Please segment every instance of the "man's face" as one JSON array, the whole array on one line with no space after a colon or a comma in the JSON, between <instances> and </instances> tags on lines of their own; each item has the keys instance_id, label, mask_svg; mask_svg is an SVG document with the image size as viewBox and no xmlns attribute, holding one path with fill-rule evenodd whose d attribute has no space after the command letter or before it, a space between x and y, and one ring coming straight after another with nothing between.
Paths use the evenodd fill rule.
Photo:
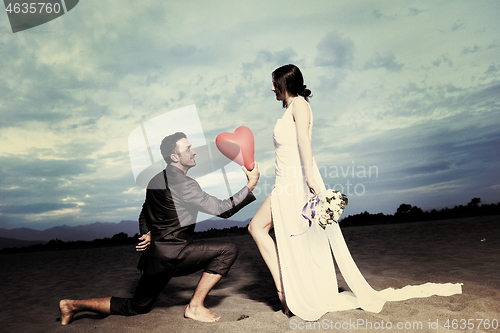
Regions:
<instances>
[{"instance_id":1,"label":"man's face","mask_svg":"<svg viewBox=\"0 0 500 333\"><path fill-rule=\"evenodd\" d=\"M179 156L179 161L181 165L187 168L195 167L196 163L194 159L196 154L196 152L191 147L191 145L187 139L183 138L178 141L177 142L177 149L178 151L177 156Z\"/></svg>"}]
</instances>

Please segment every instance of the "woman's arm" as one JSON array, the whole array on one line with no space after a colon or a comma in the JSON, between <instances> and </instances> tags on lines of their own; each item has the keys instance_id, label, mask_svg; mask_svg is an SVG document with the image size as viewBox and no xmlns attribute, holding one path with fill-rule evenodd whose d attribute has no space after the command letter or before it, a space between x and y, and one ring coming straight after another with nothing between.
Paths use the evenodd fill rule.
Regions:
<instances>
[{"instance_id":1,"label":"woman's arm","mask_svg":"<svg viewBox=\"0 0 500 333\"><path fill-rule=\"evenodd\" d=\"M296 126L297 140L306 178L306 182L308 186L313 194L318 194L320 189L313 176L313 158L311 144L309 136L310 111L306 101L301 98L297 98L293 104L292 113Z\"/></svg>"}]
</instances>

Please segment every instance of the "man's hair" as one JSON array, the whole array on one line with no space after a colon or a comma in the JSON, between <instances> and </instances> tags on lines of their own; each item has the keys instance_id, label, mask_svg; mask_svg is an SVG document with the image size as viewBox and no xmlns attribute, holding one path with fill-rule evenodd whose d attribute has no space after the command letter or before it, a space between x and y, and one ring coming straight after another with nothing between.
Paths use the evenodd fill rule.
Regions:
<instances>
[{"instance_id":1,"label":"man's hair","mask_svg":"<svg viewBox=\"0 0 500 333\"><path fill-rule=\"evenodd\" d=\"M166 163L169 164L173 162L171 158L170 157L171 154L178 153L177 146L177 142L182 139L187 137L186 136L183 132L177 132L175 133L170 135L164 138L161 143L160 148L161 153Z\"/></svg>"}]
</instances>

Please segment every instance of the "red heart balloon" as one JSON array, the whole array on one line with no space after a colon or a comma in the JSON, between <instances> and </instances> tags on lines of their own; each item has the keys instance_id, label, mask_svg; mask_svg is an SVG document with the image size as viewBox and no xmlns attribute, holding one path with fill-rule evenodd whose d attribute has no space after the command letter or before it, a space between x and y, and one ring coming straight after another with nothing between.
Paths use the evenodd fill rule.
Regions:
<instances>
[{"instance_id":1,"label":"red heart balloon","mask_svg":"<svg viewBox=\"0 0 500 333\"><path fill-rule=\"evenodd\" d=\"M254 139L252 131L247 126L240 126L232 133L224 132L219 134L216 138L216 144L221 153L227 157L240 165L244 165L248 170L252 170L255 166L254 155Z\"/></svg>"}]
</instances>

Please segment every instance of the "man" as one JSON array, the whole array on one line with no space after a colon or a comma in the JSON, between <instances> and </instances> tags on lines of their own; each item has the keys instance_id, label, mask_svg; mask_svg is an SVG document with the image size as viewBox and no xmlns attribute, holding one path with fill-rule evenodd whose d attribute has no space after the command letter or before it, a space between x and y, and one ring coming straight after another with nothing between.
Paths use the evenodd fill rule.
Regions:
<instances>
[{"instance_id":1,"label":"man","mask_svg":"<svg viewBox=\"0 0 500 333\"><path fill-rule=\"evenodd\" d=\"M205 297L220 279L225 276L236 259L238 250L233 243L218 241L193 241L191 237L194 229L198 211L204 212L226 218L230 217L246 205L255 200L252 191L256 185L260 174L257 165L251 172L244 168L248 181L247 185L229 199L220 200L202 191L198 183L186 175L187 171L196 165L195 158L196 153L192 148L184 133L178 132L165 138L160 147L163 157L168 165L164 170L150 180L146 194L146 199L139 218L139 225L142 236L136 250L143 252L138 267L143 273L137 287L133 298L110 297L81 300L61 300L59 304L61 315L61 324L68 325L76 313L83 311L99 312L107 314L134 315L148 312L172 276L184 276L203 269L203 274L185 311L185 317L204 322L214 322L221 319L204 306Z\"/></svg>"}]
</instances>

